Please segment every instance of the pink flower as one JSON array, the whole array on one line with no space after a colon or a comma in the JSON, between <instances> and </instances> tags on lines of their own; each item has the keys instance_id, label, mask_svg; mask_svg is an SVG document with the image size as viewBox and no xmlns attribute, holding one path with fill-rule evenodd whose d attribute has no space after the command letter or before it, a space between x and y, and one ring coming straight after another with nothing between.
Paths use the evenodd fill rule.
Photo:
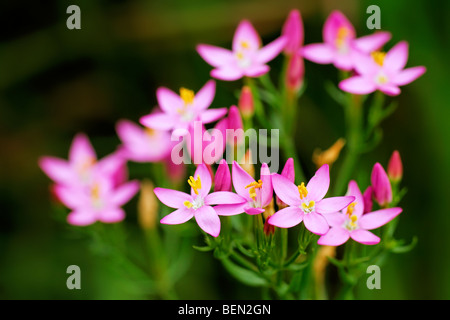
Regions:
<instances>
[{"instance_id":1,"label":"pink flower","mask_svg":"<svg viewBox=\"0 0 450 320\"><path fill-rule=\"evenodd\" d=\"M333 11L329 16L326 21L323 28L323 37L324 43L317 43L304 46L302 53L305 58L319 64L328 64L333 63L336 68L349 71L354 67L353 61L356 52L370 53L382 47L386 42L390 40L391 36L389 32L377 32L371 35L365 36L360 38L356 38L356 33L354 27L340 11Z\"/></svg>"},{"instance_id":2,"label":"pink flower","mask_svg":"<svg viewBox=\"0 0 450 320\"><path fill-rule=\"evenodd\" d=\"M117 133L122 142L122 145L120 149L121 154L127 159L137 162L157 162L162 160L170 154L172 145L170 134L168 131L155 130L147 128L142 128L138 125L128 120L122 120L117 123L116 128Z\"/></svg>"},{"instance_id":3,"label":"pink flower","mask_svg":"<svg viewBox=\"0 0 450 320\"><path fill-rule=\"evenodd\" d=\"M298 52L299 48L303 45L304 37L304 31L302 19L299 10L293 9L289 14L283 27L282 31L282 35L286 37L287 41L284 49L284 53L288 55L292 55Z\"/></svg>"},{"instance_id":4,"label":"pink flower","mask_svg":"<svg viewBox=\"0 0 450 320\"><path fill-rule=\"evenodd\" d=\"M190 123L194 121L200 121L206 124L217 120L223 117L227 112L227 108L208 109L214 99L215 91L215 82L211 79L196 94L191 90L181 87L179 95L167 88L163 87L158 88L156 93L159 106L163 112L154 112L140 118L140 123L145 126L157 130L187 129Z\"/></svg>"},{"instance_id":5,"label":"pink flower","mask_svg":"<svg viewBox=\"0 0 450 320\"><path fill-rule=\"evenodd\" d=\"M340 212L329 213L324 215L331 227L327 233L319 238L318 243L320 245L338 246L346 242L349 238L366 245L373 245L380 242L380 238L368 230L376 229L384 225L393 219L403 211L400 207L378 210L373 212L365 213L363 196L358 186L355 181L350 181L347 194L353 196L355 201L348 206L347 209Z\"/></svg>"},{"instance_id":6,"label":"pink flower","mask_svg":"<svg viewBox=\"0 0 450 320\"><path fill-rule=\"evenodd\" d=\"M63 204L72 210L67 219L68 223L77 226L86 226L98 221L106 223L113 223L121 221L125 218L125 212L121 207L131 199L137 192L140 184L136 181L131 181L115 187L113 182L110 178L103 176L99 176L87 186L83 187L75 185L57 185L54 190L56 194Z\"/></svg>"},{"instance_id":7,"label":"pink flower","mask_svg":"<svg viewBox=\"0 0 450 320\"><path fill-rule=\"evenodd\" d=\"M390 181L384 169L380 163L376 163L373 168L371 175L371 183L373 192L373 196L376 201L379 205L383 207L388 205L392 200L392 189Z\"/></svg>"},{"instance_id":8,"label":"pink flower","mask_svg":"<svg viewBox=\"0 0 450 320\"><path fill-rule=\"evenodd\" d=\"M271 174L267 164L263 163L261 167L260 176L260 180L255 181L235 160L232 165L232 179L234 188L238 196L241 200L241 202L237 204L230 204L216 206L216 211L221 215L232 215L244 212L251 215L259 214L265 211L265 207L269 205L273 198L273 189L271 179Z\"/></svg>"},{"instance_id":9,"label":"pink flower","mask_svg":"<svg viewBox=\"0 0 450 320\"><path fill-rule=\"evenodd\" d=\"M191 193L189 194L175 190L160 188L155 188L154 192L160 201L169 207L178 209L163 218L159 221L163 224L180 224L186 222L194 217L200 228L207 233L215 237L219 236L220 230L220 219L218 214L212 206L218 204L234 204L242 201L241 197L231 192L221 191L210 193L211 186L212 182L211 175L206 165L202 164L197 167L194 175L189 178L188 182L191 187Z\"/></svg>"},{"instance_id":10,"label":"pink flower","mask_svg":"<svg viewBox=\"0 0 450 320\"><path fill-rule=\"evenodd\" d=\"M219 123L211 130L207 130L200 121L194 121L188 128L189 136L188 134L187 149L189 154L194 164L199 164L204 163L208 165L211 165L221 159L226 147L225 135L218 129Z\"/></svg>"},{"instance_id":11,"label":"pink flower","mask_svg":"<svg viewBox=\"0 0 450 320\"><path fill-rule=\"evenodd\" d=\"M388 166L388 176L391 181L396 182L400 181L402 179L403 173L403 167L401 159L399 152L395 150L392 155L389 161Z\"/></svg>"},{"instance_id":12,"label":"pink flower","mask_svg":"<svg viewBox=\"0 0 450 320\"><path fill-rule=\"evenodd\" d=\"M238 26L234 35L232 46L232 50L230 50L206 44L201 44L197 46L197 51L204 60L215 68L211 72L211 76L215 78L227 81L233 81L241 78L245 76L250 77L258 77L268 72L270 67L265 64L275 58L283 49L286 43L286 39L282 36L265 46L261 48L261 40L257 32L249 21L243 20Z\"/></svg>"},{"instance_id":13,"label":"pink flower","mask_svg":"<svg viewBox=\"0 0 450 320\"><path fill-rule=\"evenodd\" d=\"M325 164L317 170L316 174L311 178L306 187L303 182L299 187L287 178L276 173L272 177L273 186L276 194L283 202L289 205L289 207L277 211L274 215L269 218L268 222L273 225L283 228L289 228L294 226L303 221L307 229L313 233L321 235L325 234L328 230L329 226L323 215L341 210L346 207L356 199L352 196L334 197L324 199L329 187L330 182L329 173L329 166Z\"/></svg>"},{"instance_id":14,"label":"pink flower","mask_svg":"<svg viewBox=\"0 0 450 320\"><path fill-rule=\"evenodd\" d=\"M426 71L426 67L420 66L404 69L408 58L408 43L403 41L399 43L386 53L377 51L371 53L371 55L363 54L357 54L354 56L355 68L358 74L342 81L338 84L340 89L354 94L368 94L373 92L379 90L387 95L394 96L401 93L399 86L407 85L422 75Z\"/></svg>"},{"instance_id":15,"label":"pink flower","mask_svg":"<svg viewBox=\"0 0 450 320\"><path fill-rule=\"evenodd\" d=\"M87 136L82 133L78 133L74 138L69 151L69 157L68 161L63 159L49 156L45 156L39 159L39 165L44 172L55 182L62 185L87 185L91 183L95 176L100 175L106 175L115 179L116 184L123 182L126 177L126 162L119 154L112 154L98 161L96 154Z\"/></svg>"},{"instance_id":16,"label":"pink flower","mask_svg":"<svg viewBox=\"0 0 450 320\"><path fill-rule=\"evenodd\" d=\"M219 164L215 174L214 183L214 191L231 191L231 175L229 167L225 159L222 159Z\"/></svg>"}]
</instances>

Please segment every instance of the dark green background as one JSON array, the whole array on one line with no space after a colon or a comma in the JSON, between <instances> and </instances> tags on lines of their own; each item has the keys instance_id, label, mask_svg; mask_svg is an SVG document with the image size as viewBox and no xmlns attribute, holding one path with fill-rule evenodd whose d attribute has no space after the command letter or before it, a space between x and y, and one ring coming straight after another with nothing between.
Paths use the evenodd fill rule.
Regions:
<instances>
[{"instance_id":1,"label":"dark green background","mask_svg":"<svg viewBox=\"0 0 450 320\"><path fill-rule=\"evenodd\" d=\"M229 48L235 27L242 18L250 19L266 43L278 36L290 8L301 9L305 27L305 43L320 42L323 23L331 10L341 9L354 24L359 36L371 33L365 26L367 5L376 4L381 7L381 27L394 35L387 48L402 40L409 41L410 47L408 66L426 65L427 74L404 88L398 99L399 107L391 117L383 123L384 142L361 160L358 166L360 178L366 180L375 161L386 165L392 150L399 149L404 163L404 184L409 190L401 204L404 209L396 236L409 241L415 234L420 241L411 253L390 256L388 263L382 268L382 290L368 291L363 282L358 291L358 298L379 299L450 299L450 208L449 201L450 161L449 50L449 1L270 1L266 0L200 1L69 1L22 2L7 0L0 5L0 299L128 299L145 297L100 258L92 254L84 238L56 214L49 196L49 180L36 165L40 155L66 156L73 136L80 131L88 133L100 157L112 152L119 142L114 130L116 120L125 118L136 121L156 104L155 89L162 85L175 89L184 86L196 91L208 80L210 67L196 54L195 45L204 42ZM314 168L310 160L315 147L326 148L344 134L343 111L324 91L324 80L336 81L337 73L333 67L305 62L307 89L300 101L297 144L300 156L310 176ZM195 252L192 265L177 287L180 299L259 298L258 291L237 285L208 253ZM218 82L214 106L219 107L235 104L234 92L242 83ZM72 264L80 265L82 272L82 291L71 291L66 288L66 267ZM82 30L66 29L66 7L71 4L79 4L82 14ZM132 234L137 233L134 198L129 205L126 223ZM140 177L147 166L130 164L131 177ZM270 63L276 74L281 63L280 58Z\"/></svg>"}]
</instances>

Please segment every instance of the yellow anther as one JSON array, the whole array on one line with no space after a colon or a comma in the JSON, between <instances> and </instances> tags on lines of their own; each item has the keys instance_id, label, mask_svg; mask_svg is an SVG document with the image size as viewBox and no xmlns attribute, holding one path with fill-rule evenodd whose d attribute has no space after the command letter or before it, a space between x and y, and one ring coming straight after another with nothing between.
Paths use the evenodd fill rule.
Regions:
<instances>
[{"instance_id":1,"label":"yellow anther","mask_svg":"<svg viewBox=\"0 0 450 320\"><path fill-rule=\"evenodd\" d=\"M146 127L144 130L147 136L149 137L153 137L156 133L157 132L153 129L149 128Z\"/></svg>"},{"instance_id":2,"label":"yellow anther","mask_svg":"<svg viewBox=\"0 0 450 320\"><path fill-rule=\"evenodd\" d=\"M357 216L353 215L352 214L350 218L351 220L350 224L352 227L356 227L356 221L358 220Z\"/></svg>"},{"instance_id":3,"label":"yellow anther","mask_svg":"<svg viewBox=\"0 0 450 320\"><path fill-rule=\"evenodd\" d=\"M185 105L189 105L193 103L195 95L193 91L182 87L181 89L180 87L180 96L183 101L184 101Z\"/></svg>"},{"instance_id":4,"label":"yellow anther","mask_svg":"<svg viewBox=\"0 0 450 320\"><path fill-rule=\"evenodd\" d=\"M249 43L246 41L241 41L241 47L245 49L249 49L250 47Z\"/></svg>"},{"instance_id":5,"label":"yellow anther","mask_svg":"<svg viewBox=\"0 0 450 320\"><path fill-rule=\"evenodd\" d=\"M371 53L371 56L376 63L381 66L383 66L384 62L384 61L386 54L387 53L379 51L375 51Z\"/></svg>"},{"instance_id":6,"label":"yellow anther","mask_svg":"<svg viewBox=\"0 0 450 320\"><path fill-rule=\"evenodd\" d=\"M87 157L82 163L79 167L79 172L82 174L89 170L96 162L96 158L94 157L87 156Z\"/></svg>"},{"instance_id":7,"label":"yellow anther","mask_svg":"<svg viewBox=\"0 0 450 320\"><path fill-rule=\"evenodd\" d=\"M300 195L300 199L304 199L308 194L308 192L304 184L304 182L302 182L301 185L298 186L298 190Z\"/></svg>"},{"instance_id":8,"label":"yellow anther","mask_svg":"<svg viewBox=\"0 0 450 320\"><path fill-rule=\"evenodd\" d=\"M192 207L192 203L191 202L186 200L186 201L183 202L183 203L185 207L190 208Z\"/></svg>"},{"instance_id":9,"label":"yellow anther","mask_svg":"<svg viewBox=\"0 0 450 320\"><path fill-rule=\"evenodd\" d=\"M258 182L255 181L246 186L245 189L250 188L249 190L249 194L252 199L255 200L257 195L256 193L256 189L258 189L262 188L262 180L258 180Z\"/></svg>"},{"instance_id":10,"label":"yellow anther","mask_svg":"<svg viewBox=\"0 0 450 320\"><path fill-rule=\"evenodd\" d=\"M352 216L354 210L354 206L355 207L357 203L356 202L352 202L347 208L347 212L346 212L348 216Z\"/></svg>"},{"instance_id":11,"label":"yellow anther","mask_svg":"<svg viewBox=\"0 0 450 320\"><path fill-rule=\"evenodd\" d=\"M244 54L242 52L238 52L236 55L236 56L239 60L243 60L244 58Z\"/></svg>"},{"instance_id":12,"label":"yellow anther","mask_svg":"<svg viewBox=\"0 0 450 320\"><path fill-rule=\"evenodd\" d=\"M336 43L337 47L341 47L344 43L346 37L347 38L350 34L350 30L346 27L340 27L338 30L336 39Z\"/></svg>"},{"instance_id":13,"label":"yellow anther","mask_svg":"<svg viewBox=\"0 0 450 320\"><path fill-rule=\"evenodd\" d=\"M377 78L377 82L380 84L384 84L388 82L388 78L384 75L379 75Z\"/></svg>"},{"instance_id":14,"label":"yellow anther","mask_svg":"<svg viewBox=\"0 0 450 320\"><path fill-rule=\"evenodd\" d=\"M93 200L99 200L100 198L100 188L98 184L96 182L91 189L91 196Z\"/></svg>"},{"instance_id":15,"label":"yellow anther","mask_svg":"<svg viewBox=\"0 0 450 320\"><path fill-rule=\"evenodd\" d=\"M189 179L188 178L188 183L193 189L196 195L198 195L198 190L201 189L201 181L200 176L197 176L197 177L196 181L191 175Z\"/></svg>"},{"instance_id":16,"label":"yellow anther","mask_svg":"<svg viewBox=\"0 0 450 320\"><path fill-rule=\"evenodd\" d=\"M306 203L302 203L303 210L304 209L310 209L314 207L315 205L315 201L310 201L308 205Z\"/></svg>"}]
</instances>

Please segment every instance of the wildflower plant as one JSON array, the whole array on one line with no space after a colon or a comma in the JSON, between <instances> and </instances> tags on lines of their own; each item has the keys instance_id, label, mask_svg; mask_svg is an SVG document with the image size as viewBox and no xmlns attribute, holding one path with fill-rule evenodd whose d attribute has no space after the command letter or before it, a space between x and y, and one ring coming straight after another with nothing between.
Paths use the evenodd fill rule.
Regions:
<instances>
[{"instance_id":1,"label":"wildflower plant","mask_svg":"<svg viewBox=\"0 0 450 320\"><path fill-rule=\"evenodd\" d=\"M188 269L194 250L213 255L235 279L249 286L261 287L261 298L297 299L354 298L355 287L368 266L385 262L387 254L406 252L415 246L416 238L409 244L395 238L394 234L402 211L400 204L406 189L401 187L403 165L398 151L393 152L386 171L377 158L363 181L358 181L355 166L362 154L369 152L381 142L381 123L396 107L395 103L386 104L385 96L400 95L399 88L415 80L425 72L425 67L405 68L408 56L408 43L402 40L385 53L381 50L393 36L385 30L357 38L355 28L342 12L333 11L323 26L323 43L305 44L304 29L300 11L291 10L276 40L264 45L250 20L240 21L228 50L212 44L199 44L196 49L200 57L212 67L211 78L197 93L182 86L178 93L164 86L156 90L157 108L139 118L140 124L121 118L115 128L122 144L111 155L99 160L86 135L77 134L70 149L68 161L48 156L40 158L40 167L54 181L53 192L58 201L69 209L67 223L79 227L90 228L96 242L138 282L144 292L155 298L177 298L173 287ZM295 139L314 137L314 132L296 132L298 120L302 119L300 98L305 91L308 72L304 59L321 64L332 64L339 70L340 80L335 84L328 81L323 89L342 107L347 131L326 151L315 149L311 164L317 165L315 173L308 170L311 166L300 160ZM278 163L255 162L255 150L246 145L245 132L258 129L275 129L278 135L258 140L258 150L274 145L286 163L280 171ZM139 191L138 219L148 251L144 254L126 243L128 216L123 208ZM214 103L217 81L240 81L242 88L236 95L236 105L225 108ZM152 171L140 181L128 181L127 162L151 163ZM341 289L331 295L324 276L328 266L338 269ZM284 62L279 78L271 75L270 62L281 58ZM225 157L231 149L232 158Z\"/></svg>"}]
</instances>

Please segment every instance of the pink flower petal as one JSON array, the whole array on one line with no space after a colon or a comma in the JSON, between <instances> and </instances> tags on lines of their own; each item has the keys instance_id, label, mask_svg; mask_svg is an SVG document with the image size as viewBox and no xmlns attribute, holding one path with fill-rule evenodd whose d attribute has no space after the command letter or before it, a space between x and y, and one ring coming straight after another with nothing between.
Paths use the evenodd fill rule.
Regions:
<instances>
[{"instance_id":1,"label":"pink flower petal","mask_svg":"<svg viewBox=\"0 0 450 320\"><path fill-rule=\"evenodd\" d=\"M84 189L78 186L70 186L56 185L53 189L56 195L61 202L66 206L71 209L76 210L74 209L89 207L89 198L87 194Z\"/></svg>"},{"instance_id":2,"label":"pink flower petal","mask_svg":"<svg viewBox=\"0 0 450 320\"><path fill-rule=\"evenodd\" d=\"M213 80L209 80L197 93L195 96L194 101L195 107L195 111L198 112L202 111L206 109L211 105L215 95L216 85L215 81Z\"/></svg>"},{"instance_id":3,"label":"pink flower petal","mask_svg":"<svg viewBox=\"0 0 450 320\"><path fill-rule=\"evenodd\" d=\"M247 186L253 182L255 182L255 181L248 173L244 171L240 165L235 161L234 161L232 165L232 177L233 185L237 193L248 200L252 200L251 199L249 195L249 190L245 188Z\"/></svg>"},{"instance_id":4,"label":"pink flower petal","mask_svg":"<svg viewBox=\"0 0 450 320\"><path fill-rule=\"evenodd\" d=\"M342 196L340 197L332 197L323 199L317 202L315 205L316 212L326 214L340 211L345 208L356 199L355 198L354 196Z\"/></svg>"},{"instance_id":5,"label":"pink flower petal","mask_svg":"<svg viewBox=\"0 0 450 320\"><path fill-rule=\"evenodd\" d=\"M254 65L247 68L246 68L244 72L246 76L251 77L259 77L269 72L270 68L269 66L262 64L257 64L259 65Z\"/></svg>"},{"instance_id":6,"label":"pink flower petal","mask_svg":"<svg viewBox=\"0 0 450 320\"><path fill-rule=\"evenodd\" d=\"M304 58L313 62L320 64L327 64L332 63L335 53L334 49L331 45L323 43L317 43L305 45L302 49L302 54Z\"/></svg>"},{"instance_id":7,"label":"pink flower petal","mask_svg":"<svg viewBox=\"0 0 450 320\"><path fill-rule=\"evenodd\" d=\"M387 70L396 71L403 69L406 65L408 58L408 43L404 41L401 41L388 51L384 59L383 68Z\"/></svg>"},{"instance_id":8,"label":"pink flower petal","mask_svg":"<svg viewBox=\"0 0 450 320\"><path fill-rule=\"evenodd\" d=\"M359 226L364 229L369 230L375 229L380 227L386 224L392 220L402 212L402 209L398 207L393 208L383 209L368 213L364 214L358 221Z\"/></svg>"},{"instance_id":9,"label":"pink flower petal","mask_svg":"<svg viewBox=\"0 0 450 320\"><path fill-rule=\"evenodd\" d=\"M260 176L262 183L261 193L261 197L262 207L269 205L273 198L273 188L271 178L271 174L267 164L263 163L261 167Z\"/></svg>"},{"instance_id":10,"label":"pink flower petal","mask_svg":"<svg viewBox=\"0 0 450 320\"><path fill-rule=\"evenodd\" d=\"M306 187L308 194L308 199L313 200L317 202L321 200L326 194L329 188L330 183L329 168L329 164L324 164L316 171L315 175L311 178Z\"/></svg>"},{"instance_id":11,"label":"pink flower petal","mask_svg":"<svg viewBox=\"0 0 450 320\"><path fill-rule=\"evenodd\" d=\"M272 60L281 53L287 42L287 38L283 36L281 36L260 49L257 54L256 59L257 62L261 64L265 64L270 61Z\"/></svg>"},{"instance_id":12,"label":"pink flower petal","mask_svg":"<svg viewBox=\"0 0 450 320\"><path fill-rule=\"evenodd\" d=\"M389 32L383 31L379 31L369 35L358 38L353 41L354 46L358 49L366 53L370 53L374 51L378 50L384 46L391 38L391 33Z\"/></svg>"},{"instance_id":13,"label":"pink flower petal","mask_svg":"<svg viewBox=\"0 0 450 320\"><path fill-rule=\"evenodd\" d=\"M139 121L143 125L149 128L155 129L158 130L170 130L176 127L178 121L176 117L163 113L151 113L153 114L146 115L141 117Z\"/></svg>"},{"instance_id":14,"label":"pink flower petal","mask_svg":"<svg viewBox=\"0 0 450 320\"><path fill-rule=\"evenodd\" d=\"M124 184L120 186L115 189L113 194L110 199L111 202L118 206L121 206L128 202L138 191L140 186L139 187L139 182L135 180L136 181L131 181Z\"/></svg>"},{"instance_id":15,"label":"pink flower petal","mask_svg":"<svg viewBox=\"0 0 450 320\"><path fill-rule=\"evenodd\" d=\"M69 153L69 161L73 164L81 164L87 161L96 160L96 155L95 151L86 135L82 133L78 133L75 137L72 143Z\"/></svg>"},{"instance_id":16,"label":"pink flower petal","mask_svg":"<svg viewBox=\"0 0 450 320\"><path fill-rule=\"evenodd\" d=\"M67 222L72 225L79 226L86 226L92 224L96 222L96 217L95 212L87 210L79 210L81 211L75 210L77 211L73 211L68 215L67 220Z\"/></svg>"},{"instance_id":17,"label":"pink flower petal","mask_svg":"<svg viewBox=\"0 0 450 320\"><path fill-rule=\"evenodd\" d=\"M194 215L197 222L200 228L207 233L215 237L219 236L220 230L220 218L211 206L204 206L194 211Z\"/></svg>"},{"instance_id":18,"label":"pink flower petal","mask_svg":"<svg viewBox=\"0 0 450 320\"><path fill-rule=\"evenodd\" d=\"M353 26L343 13L339 11L335 10L329 16L326 21L324 25L323 32L323 36L324 42L333 45L335 45L337 39L338 33L340 28L346 28L348 32L347 38L350 40L355 38L355 30Z\"/></svg>"},{"instance_id":19,"label":"pink flower petal","mask_svg":"<svg viewBox=\"0 0 450 320\"><path fill-rule=\"evenodd\" d=\"M246 200L245 202L237 204L218 205L214 207L214 209L218 215L223 216L229 216L239 214L245 212L245 209L248 205Z\"/></svg>"},{"instance_id":20,"label":"pink flower petal","mask_svg":"<svg viewBox=\"0 0 450 320\"><path fill-rule=\"evenodd\" d=\"M213 69L210 74L211 74L211 77L221 80L228 81L232 81L237 80L243 77L244 73L241 69L236 66L232 65L225 65L227 66L222 66L216 69Z\"/></svg>"},{"instance_id":21,"label":"pink flower petal","mask_svg":"<svg viewBox=\"0 0 450 320\"><path fill-rule=\"evenodd\" d=\"M328 232L329 228L329 226L326 219L320 214L313 212L304 215L303 220L304 223L306 228L313 233L320 235L323 235Z\"/></svg>"},{"instance_id":22,"label":"pink flower petal","mask_svg":"<svg viewBox=\"0 0 450 320\"><path fill-rule=\"evenodd\" d=\"M211 174L206 165L204 164L199 164L193 176L195 180L199 177L200 177L201 183L201 189L198 190L199 194L202 198L206 197L210 191L212 183L212 179ZM194 197L195 193L192 187L191 190L191 195Z\"/></svg>"},{"instance_id":23,"label":"pink flower petal","mask_svg":"<svg viewBox=\"0 0 450 320\"><path fill-rule=\"evenodd\" d=\"M356 230L355 230L350 233L350 237L354 240L360 243L367 245L374 245L379 243L380 242L380 238L371 232L363 229L358 229Z\"/></svg>"},{"instance_id":24,"label":"pink flower petal","mask_svg":"<svg viewBox=\"0 0 450 320\"><path fill-rule=\"evenodd\" d=\"M246 202L247 202L247 200L239 195L238 194L226 191L218 191L208 194L204 199L204 200L205 205L217 205L236 204L240 204Z\"/></svg>"},{"instance_id":25,"label":"pink flower petal","mask_svg":"<svg viewBox=\"0 0 450 320\"><path fill-rule=\"evenodd\" d=\"M203 111L200 115L200 121L201 121L205 124L218 120L226 115L228 111L227 108L217 108L215 109L210 109Z\"/></svg>"},{"instance_id":26,"label":"pink flower petal","mask_svg":"<svg viewBox=\"0 0 450 320\"><path fill-rule=\"evenodd\" d=\"M183 207L167 215L159 221L161 222L159 223L171 225L180 224L184 223L191 219L194 215L194 210Z\"/></svg>"},{"instance_id":27,"label":"pink flower petal","mask_svg":"<svg viewBox=\"0 0 450 320\"><path fill-rule=\"evenodd\" d=\"M407 85L415 80L426 72L426 68L422 66L418 66L416 67L408 68L401 71L393 77L392 82L399 86Z\"/></svg>"},{"instance_id":28,"label":"pink flower petal","mask_svg":"<svg viewBox=\"0 0 450 320\"><path fill-rule=\"evenodd\" d=\"M186 201L192 202L193 200L192 196L186 193L180 191L162 188L158 187L154 189L155 196L156 195L161 202L167 206L173 208L185 208L184 203Z\"/></svg>"},{"instance_id":29,"label":"pink flower petal","mask_svg":"<svg viewBox=\"0 0 450 320\"><path fill-rule=\"evenodd\" d=\"M322 214L323 216L326 220L330 227L342 227L345 222L347 215L343 213L339 212L332 212L334 213Z\"/></svg>"},{"instance_id":30,"label":"pink flower petal","mask_svg":"<svg viewBox=\"0 0 450 320\"><path fill-rule=\"evenodd\" d=\"M39 165L42 170L54 181L61 184L67 184L74 181L77 178L72 168L67 161L59 158L51 157L46 156L39 159Z\"/></svg>"},{"instance_id":31,"label":"pink flower petal","mask_svg":"<svg viewBox=\"0 0 450 320\"><path fill-rule=\"evenodd\" d=\"M286 162L281 173L281 175L285 177L290 181L293 183L295 182L295 177L294 162L293 158L289 158Z\"/></svg>"},{"instance_id":32,"label":"pink flower petal","mask_svg":"<svg viewBox=\"0 0 450 320\"><path fill-rule=\"evenodd\" d=\"M171 114L176 114L178 109L182 108L184 104L184 103L178 94L167 88L163 87L159 87L156 92L157 99L159 107L165 112Z\"/></svg>"},{"instance_id":33,"label":"pink flower petal","mask_svg":"<svg viewBox=\"0 0 450 320\"><path fill-rule=\"evenodd\" d=\"M214 67L218 68L230 64L234 59L233 52L230 50L210 45L204 44L200 44L196 48L201 57L209 64Z\"/></svg>"},{"instance_id":34,"label":"pink flower petal","mask_svg":"<svg viewBox=\"0 0 450 320\"><path fill-rule=\"evenodd\" d=\"M285 203L291 206L298 206L301 204L299 191L297 186L287 178L278 174L272 174L272 182L274 190L279 199Z\"/></svg>"},{"instance_id":35,"label":"pink flower petal","mask_svg":"<svg viewBox=\"0 0 450 320\"><path fill-rule=\"evenodd\" d=\"M302 222L304 215L301 209L297 207L287 207L276 212L268 219L268 223L275 226L282 228L290 228L297 225Z\"/></svg>"},{"instance_id":36,"label":"pink flower petal","mask_svg":"<svg viewBox=\"0 0 450 320\"><path fill-rule=\"evenodd\" d=\"M232 46L233 52L237 52L242 49L250 50L255 52L261 46L261 42L260 38L258 34L251 23L247 20L241 21L236 30L234 35L233 40ZM244 46L248 46L248 48L244 48ZM247 45L243 45L244 42Z\"/></svg>"},{"instance_id":37,"label":"pink flower petal","mask_svg":"<svg viewBox=\"0 0 450 320\"><path fill-rule=\"evenodd\" d=\"M109 209L105 209L98 213L98 220L104 223L116 223L124 220L125 218L125 212L123 209L119 208L111 208Z\"/></svg>"},{"instance_id":38,"label":"pink flower petal","mask_svg":"<svg viewBox=\"0 0 450 320\"><path fill-rule=\"evenodd\" d=\"M335 67L341 70L348 71L352 70L354 67L354 61L352 52L349 52L345 54L337 54L334 56L333 63Z\"/></svg>"},{"instance_id":39,"label":"pink flower petal","mask_svg":"<svg viewBox=\"0 0 450 320\"><path fill-rule=\"evenodd\" d=\"M392 96L396 96L400 94L401 92L400 88L395 85L391 84L387 84L383 85L379 85L378 88L379 90L387 95Z\"/></svg>"},{"instance_id":40,"label":"pink flower petal","mask_svg":"<svg viewBox=\"0 0 450 320\"><path fill-rule=\"evenodd\" d=\"M251 207L252 206L247 206L244 208L244 212L250 215L255 215L263 213L265 210L266 209Z\"/></svg>"},{"instance_id":41,"label":"pink flower petal","mask_svg":"<svg viewBox=\"0 0 450 320\"><path fill-rule=\"evenodd\" d=\"M339 246L346 242L350 238L350 234L349 233L346 229L339 227L333 227L329 229L329 230L326 234L321 236L318 241L318 244L321 245L335 246Z\"/></svg>"},{"instance_id":42,"label":"pink flower petal","mask_svg":"<svg viewBox=\"0 0 450 320\"><path fill-rule=\"evenodd\" d=\"M376 86L373 81L371 81L367 78L360 76L355 76L344 80L339 83L339 88L344 91L354 94L360 94L358 95L368 94L373 92L376 90Z\"/></svg>"},{"instance_id":43,"label":"pink flower petal","mask_svg":"<svg viewBox=\"0 0 450 320\"><path fill-rule=\"evenodd\" d=\"M362 194L356 182L357 181L351 180L348 186L348 190L346 194L348 196L354 196L355 198L354 202L352 203L355 203L353 211L353 215L354 215L358 218L363 214L364 210L364 199Z\"/></svg>"}]
</instances>

